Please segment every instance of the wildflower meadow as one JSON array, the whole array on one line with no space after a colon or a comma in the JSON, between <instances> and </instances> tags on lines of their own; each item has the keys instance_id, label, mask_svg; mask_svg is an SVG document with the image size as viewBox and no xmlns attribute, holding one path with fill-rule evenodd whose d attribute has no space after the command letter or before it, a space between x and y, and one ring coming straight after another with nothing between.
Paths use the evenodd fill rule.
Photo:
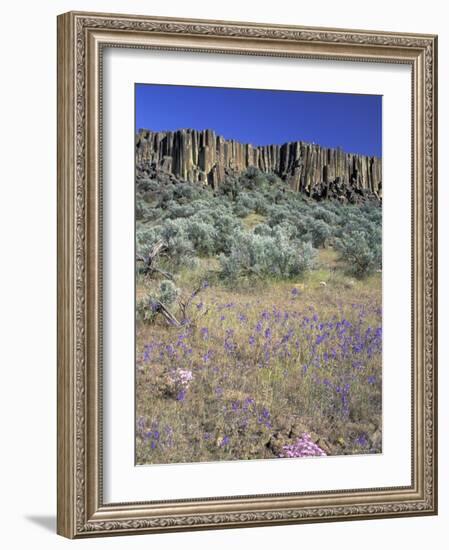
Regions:
<instances>
[{"instance_id":1,"label":"wildflower meadow","mask_svg":"<svg viewBox=\"0 0 449 550\"><path fill-rule=\"evenodd\" d=\"M137 179L136 288L136 459L138 464L161 464L205 461L292 458L381 453L382 449L382 303L381 270L381 207L372 204L354 205L329 201L317 202L287 189L277 177L250 170L218 191L192 184L144 175Z\"/></svg>"}]
</instances>

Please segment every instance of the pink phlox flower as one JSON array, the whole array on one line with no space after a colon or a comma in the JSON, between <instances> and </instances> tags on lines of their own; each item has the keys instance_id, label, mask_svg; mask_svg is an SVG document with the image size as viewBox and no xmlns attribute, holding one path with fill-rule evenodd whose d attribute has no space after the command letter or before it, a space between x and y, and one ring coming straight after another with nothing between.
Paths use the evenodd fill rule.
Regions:
<instances>
[{"instance_id":1,"label":"pink phlox flower","mask_svg":"<svg viewBox=\"0 0 449 550\"><path fill-rule=\"evenodd\" d=\"M310 434L304 433L292 444L286 445L282 447L282 451L279 455L279 457L284 458L296 458L300 457L321 456L327 456L324 450L312 441Z\"/></svg>"},{"instance_id":2,"label":"pink phlox flower","mask_svg":"<svg viewBox=\"0 0 449 550\"><path fill-rule=\"evenodd\" d=\"M184 369L179 369L176 373L176 378L183 386L187 387L193 378L193 374L190 370Z\"/></svg>"}]
</instances>

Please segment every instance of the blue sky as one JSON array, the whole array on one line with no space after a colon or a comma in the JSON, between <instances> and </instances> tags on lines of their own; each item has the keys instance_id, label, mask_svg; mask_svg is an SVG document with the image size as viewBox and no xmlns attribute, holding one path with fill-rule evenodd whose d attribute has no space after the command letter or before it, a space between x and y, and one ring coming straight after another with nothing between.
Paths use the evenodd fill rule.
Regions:
<instances>
[{"instance_id":1,"label":"blue sky","mask_svg":"<svg viewBox=\"0 0 449 550\"><path fill-rule=\"evenodd\" d=\"M199 130L209 128L226 138L255 145L278 144L291 141L314 142L327 147L339 147L348 152L378 156L382 155L381 140L382 129L381 120L382 96L347 94L223 88L143 84L136 84L136 130L144 128L156 131L192 128Z\"/></svg>"}]
</instances>

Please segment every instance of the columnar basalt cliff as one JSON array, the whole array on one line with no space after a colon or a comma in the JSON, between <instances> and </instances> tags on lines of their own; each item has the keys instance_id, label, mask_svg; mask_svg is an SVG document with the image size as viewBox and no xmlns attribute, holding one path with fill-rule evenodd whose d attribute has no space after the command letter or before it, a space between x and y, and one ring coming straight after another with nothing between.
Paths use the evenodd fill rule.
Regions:
<instances>
[{"instance_id":1,"label":"columnar basalt cliff","mask_svg":"<svg viewBox=\"0 0 449 550\"><path fill-rule=\"evenodd\" d=\"M326 148L319 145L299 141L276 145L256 146L226 139L209 129L200 131L191 129L181 129L176 131L156 132L149 130L140 130L136 137L136 161L139 170L169 173L179 179L211 185L215 189L229 175L243 172L250 166L254 166L265 172L274 173L297 191L301 191L316 199L335 198L357 202L367 199L380 201L382 194L382 162L380 158L348 153L338 149Z\"/></svg>"}]
</instances>

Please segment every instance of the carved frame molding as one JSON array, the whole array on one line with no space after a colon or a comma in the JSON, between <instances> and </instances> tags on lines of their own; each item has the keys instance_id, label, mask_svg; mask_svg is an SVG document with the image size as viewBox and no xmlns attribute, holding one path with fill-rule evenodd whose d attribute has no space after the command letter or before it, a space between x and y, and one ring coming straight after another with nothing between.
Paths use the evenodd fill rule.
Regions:
<instances>
[{"instance_id":1,"label":"carved frame molding","mask_svg":"<svg viewBox=\"0 0 449 550\"><path fill-rule=\"evenodd\" d=\"M251 526L437 514L436 360L437 344L437 289L436 176L437 36L246 23L69 12L58 17L58 525L58 533L71 538L103 535ZM412 228L413 329L412 342L412 485L408 487L382 488L279 495L258 495L158 502L102 504L102 389L101 385L102 363L102 282L101 239L102 235L101 130L102 51L104 47L146 48L228 54L281 56L363 62L406 63L412 66L413 181Z\"/></svg>"}]
</instances>

